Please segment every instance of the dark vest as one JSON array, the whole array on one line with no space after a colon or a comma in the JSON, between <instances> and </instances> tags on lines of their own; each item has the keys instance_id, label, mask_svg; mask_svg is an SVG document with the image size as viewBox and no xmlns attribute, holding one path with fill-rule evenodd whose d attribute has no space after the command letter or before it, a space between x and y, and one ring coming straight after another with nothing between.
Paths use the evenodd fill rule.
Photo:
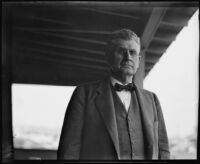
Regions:
<instances>
[{"instance_id":1,"label":"dark vest","mask_svg":"<svg viewBox=\"0 0 200 164\"><path fill-rule=\"evenodd\" d=\"M117 125L119 141L120 155L120 159L129 160L141 159L145 159L144 147L144 143L142 126L140 110L137 100L135 92L133 91L131 96L131 100L128 112L128 114L124 106L116 92L115 92L113 88L112 87L113 98L114 102Z\"/></svg>"}]
</instances>

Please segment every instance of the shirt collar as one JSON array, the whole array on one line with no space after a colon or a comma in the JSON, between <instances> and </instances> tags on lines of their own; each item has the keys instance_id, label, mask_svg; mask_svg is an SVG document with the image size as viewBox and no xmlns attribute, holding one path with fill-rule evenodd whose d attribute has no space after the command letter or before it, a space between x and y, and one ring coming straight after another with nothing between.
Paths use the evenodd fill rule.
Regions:
<instances>
[{"instance_id":1,"label":"shirt collar","mask_svg":"<svg viewBox=\"0 0 200 164\"><path fill-rule=\"evenodd\" d=\"M118 80L111 76L110 78L112 86L115 86L115 82L116 83L123 85L125 85Z\"/></svg>"}]
</instances>

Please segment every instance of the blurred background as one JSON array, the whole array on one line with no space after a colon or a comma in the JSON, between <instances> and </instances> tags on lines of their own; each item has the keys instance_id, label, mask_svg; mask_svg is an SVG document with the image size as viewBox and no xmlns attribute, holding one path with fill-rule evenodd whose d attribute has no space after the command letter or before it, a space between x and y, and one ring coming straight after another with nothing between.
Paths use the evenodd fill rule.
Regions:
<instances>
[{"instance_id":1,"label":"blurred background","mask_svg":"<svg viewBox=\"0 0 200 164\"><path fill-rule=\"evenodd\" d=\"M170 143L171 157L173 159L197 159L197 135L198 125L199 81L199 9L189 21L188 25L179 33L176 39L169 47L162 57L149 74L144 80L144 88L152 91L156 93L160 100L164 115L169 138Z\"/></svg>"}]
</instances>

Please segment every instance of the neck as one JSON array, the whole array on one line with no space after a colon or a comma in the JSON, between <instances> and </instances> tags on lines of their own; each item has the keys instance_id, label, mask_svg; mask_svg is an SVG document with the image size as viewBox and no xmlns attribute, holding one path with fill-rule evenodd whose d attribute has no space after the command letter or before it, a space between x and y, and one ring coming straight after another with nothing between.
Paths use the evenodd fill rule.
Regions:
<instances>
[{"instance_id":1,"label":"neck","mask_svg":"<svg viewBox=\"0 0 200 164\"><path fill-rule=\"evenodd\" d=\"M113 73L111 75L123 84L133 83L132 82L133 76L122 75L124 74L121 75Z\"/></svg>"}]
</instances>

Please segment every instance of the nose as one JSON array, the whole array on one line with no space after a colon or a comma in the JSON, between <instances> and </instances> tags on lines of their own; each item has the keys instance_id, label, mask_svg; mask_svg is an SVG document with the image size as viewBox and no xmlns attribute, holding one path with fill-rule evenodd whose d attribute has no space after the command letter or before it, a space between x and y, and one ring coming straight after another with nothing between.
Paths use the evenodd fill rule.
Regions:
<instances>
[{"instance_id":1,"label":"nose","mask_svg":"<svg viewBox=\"0 0 200 164\"><path fill-rule=\"evenodd\" d=\"M129 51L130 50L128 50L124 52L124 58L128 60L129 59L131 59L131 55Z\"/></svg>"}]
</instances>

